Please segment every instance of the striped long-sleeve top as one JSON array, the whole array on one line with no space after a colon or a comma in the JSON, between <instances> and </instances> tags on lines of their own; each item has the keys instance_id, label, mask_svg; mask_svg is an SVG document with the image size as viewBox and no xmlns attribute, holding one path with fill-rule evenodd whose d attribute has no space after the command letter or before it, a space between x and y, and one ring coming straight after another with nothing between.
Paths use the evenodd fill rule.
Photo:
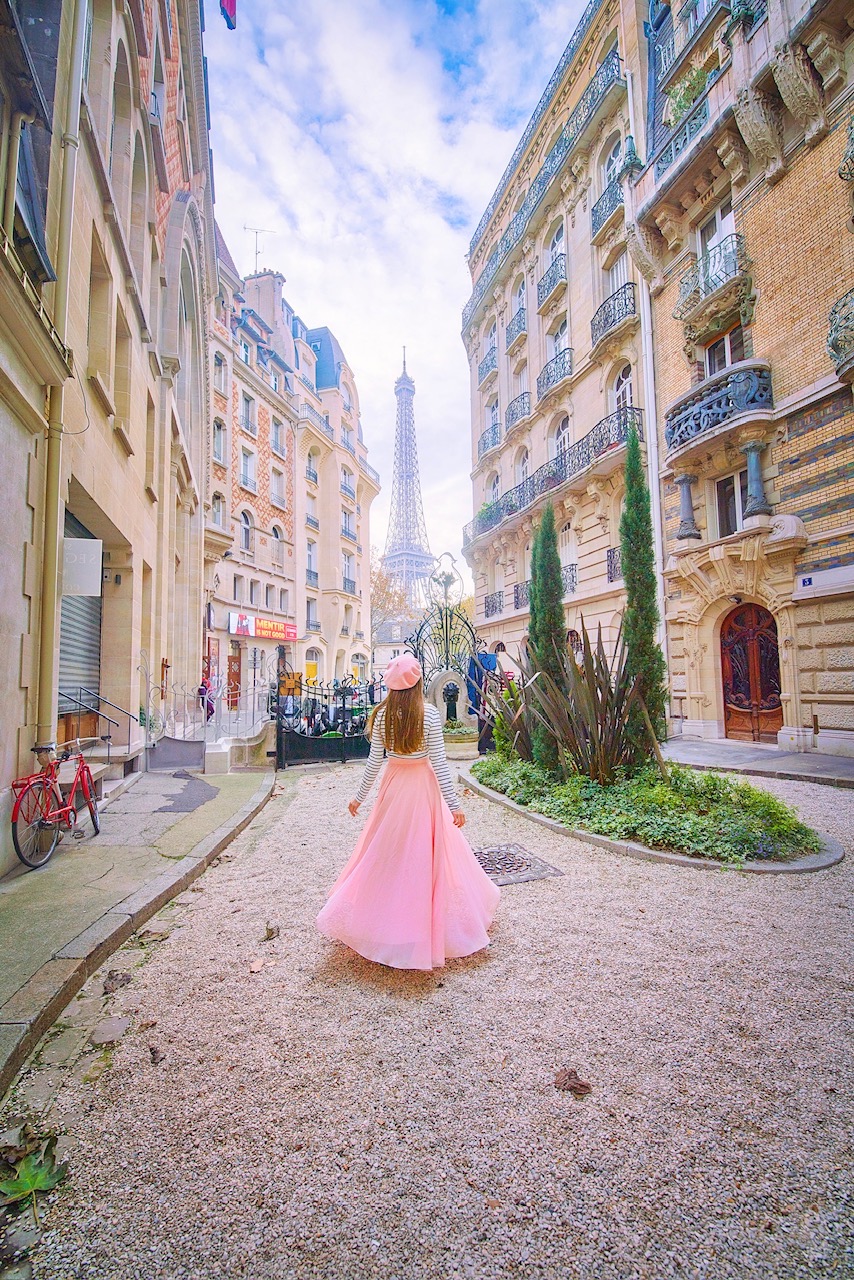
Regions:
<instances>
[{"instance_id":1,"label":"striped long-sleeve top","mask_svg":"<svg viewBox=\"0 0 854 1280\"><path fill-rule=\"evenodd\" d=\"M446 755L439 710L433 704L425 703L424 720L425 744L423 749L405 756L389 751L389 756L410 759L428 757L435 773L444 799L451 811L457 811L460 807ZM370 753L356 799L360 804L366 799L381 767L384 752L383 727L385 711L384 707L376 715L373 726Z\"/></svg>"}]
</instances>

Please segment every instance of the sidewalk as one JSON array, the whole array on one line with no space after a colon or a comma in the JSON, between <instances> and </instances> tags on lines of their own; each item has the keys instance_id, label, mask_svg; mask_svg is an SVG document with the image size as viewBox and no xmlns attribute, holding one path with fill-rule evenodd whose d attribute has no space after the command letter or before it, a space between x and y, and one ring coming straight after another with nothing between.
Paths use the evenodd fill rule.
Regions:
<instances>
[{"instance_id":1,"label":"sidewalk","mask_svg":"<svg viewBox=\"0 0 854 1280\"><path fill-rule=\"evenodd\" d=\"M854 788L854 758L810 752L796 752L784 751L772 745L760 745L729 740L707 740L675 737L661 746L665 759L703 769L733 771L744 774L818 783L846 788Z\"/></svg>"},{"instance_id":2,"label":"sidewalk","mask_svg":"<svg viewBox=\"0 0 854 1280\"><path fill-rule=\"evenodd\" d=\"M0 1097L32 1048L72 996L104 959L166 902L188 885L255 815L271 795L275 774L246 772L210 777L182 772L147 774L103 809L100 836L94 837L87 821L85 838L79 841L66 834L47 866L37 871L16 870L0 881Z\"/></svg>"}]
</instances>

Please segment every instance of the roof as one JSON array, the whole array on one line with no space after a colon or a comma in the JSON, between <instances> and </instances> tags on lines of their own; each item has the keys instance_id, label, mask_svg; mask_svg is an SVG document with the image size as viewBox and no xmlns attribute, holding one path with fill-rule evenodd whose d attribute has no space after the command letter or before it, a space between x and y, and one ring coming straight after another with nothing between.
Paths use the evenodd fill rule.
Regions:
<instances>
[{"instance_id":1,"label":"roof","mask_svg":"<svg viewBox=\"0 0 854 1280\"><path fill-rule=\"evenodd\" d=\"M217 260L231 273L239 280L241 277L228 248L219 225L215 220L215 243Z\"/></svg>"},{"instance_id":2,"label":"roof","mask_svg":"<svg viewBox=\"0 0 854 1280\"><path fill-rule=\"evenodd\" d=\"M315 383L318 389L339 387L341 366L348 363L338 341L328 328L308 329L306 339L316 353L317 359L315 374Z\"/></svg>"}]
</instances>

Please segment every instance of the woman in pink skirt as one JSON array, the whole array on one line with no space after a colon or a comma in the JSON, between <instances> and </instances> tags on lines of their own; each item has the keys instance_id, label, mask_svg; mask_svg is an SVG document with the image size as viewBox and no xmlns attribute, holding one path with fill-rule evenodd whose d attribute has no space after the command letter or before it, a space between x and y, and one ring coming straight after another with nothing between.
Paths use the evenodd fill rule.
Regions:
<instances>
[{"instance_id":1,"label":"woman in pink skirt","mask_svg":"<svg viewBox=\"0 0 854 1280\"><path fill-rule=\"evenodd\" d=\"M460 829L465 821L448 767L438 709L424 701L420 664L409 654L392 659L384 675L389 697L373 711L369 727L371 749L361 786L348 808L355 817L380 769L384 749L389 758L376 803L353 852L316 921L321 933L343 942L367 959L400 969L430 970L444 965L446 959L466 956L486 947L500 892L483 871Z\"/></svg>"}]
</instances>

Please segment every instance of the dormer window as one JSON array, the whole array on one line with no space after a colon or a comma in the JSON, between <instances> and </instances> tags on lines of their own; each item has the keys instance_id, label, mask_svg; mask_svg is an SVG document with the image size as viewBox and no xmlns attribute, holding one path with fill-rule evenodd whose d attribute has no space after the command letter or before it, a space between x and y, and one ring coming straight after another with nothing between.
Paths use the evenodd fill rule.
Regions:
<instances>
[{"instance_id":1,"label":"dormer window","mask_svg":"<svg viewBox=\"0 0 854 1280\"><path fill-rule=\"evenodd\" d=\"M242 339L240 344L241 358L246 365L249 365L251 361L251 349L249 343Z\"/></svg>"}]
</instances>

